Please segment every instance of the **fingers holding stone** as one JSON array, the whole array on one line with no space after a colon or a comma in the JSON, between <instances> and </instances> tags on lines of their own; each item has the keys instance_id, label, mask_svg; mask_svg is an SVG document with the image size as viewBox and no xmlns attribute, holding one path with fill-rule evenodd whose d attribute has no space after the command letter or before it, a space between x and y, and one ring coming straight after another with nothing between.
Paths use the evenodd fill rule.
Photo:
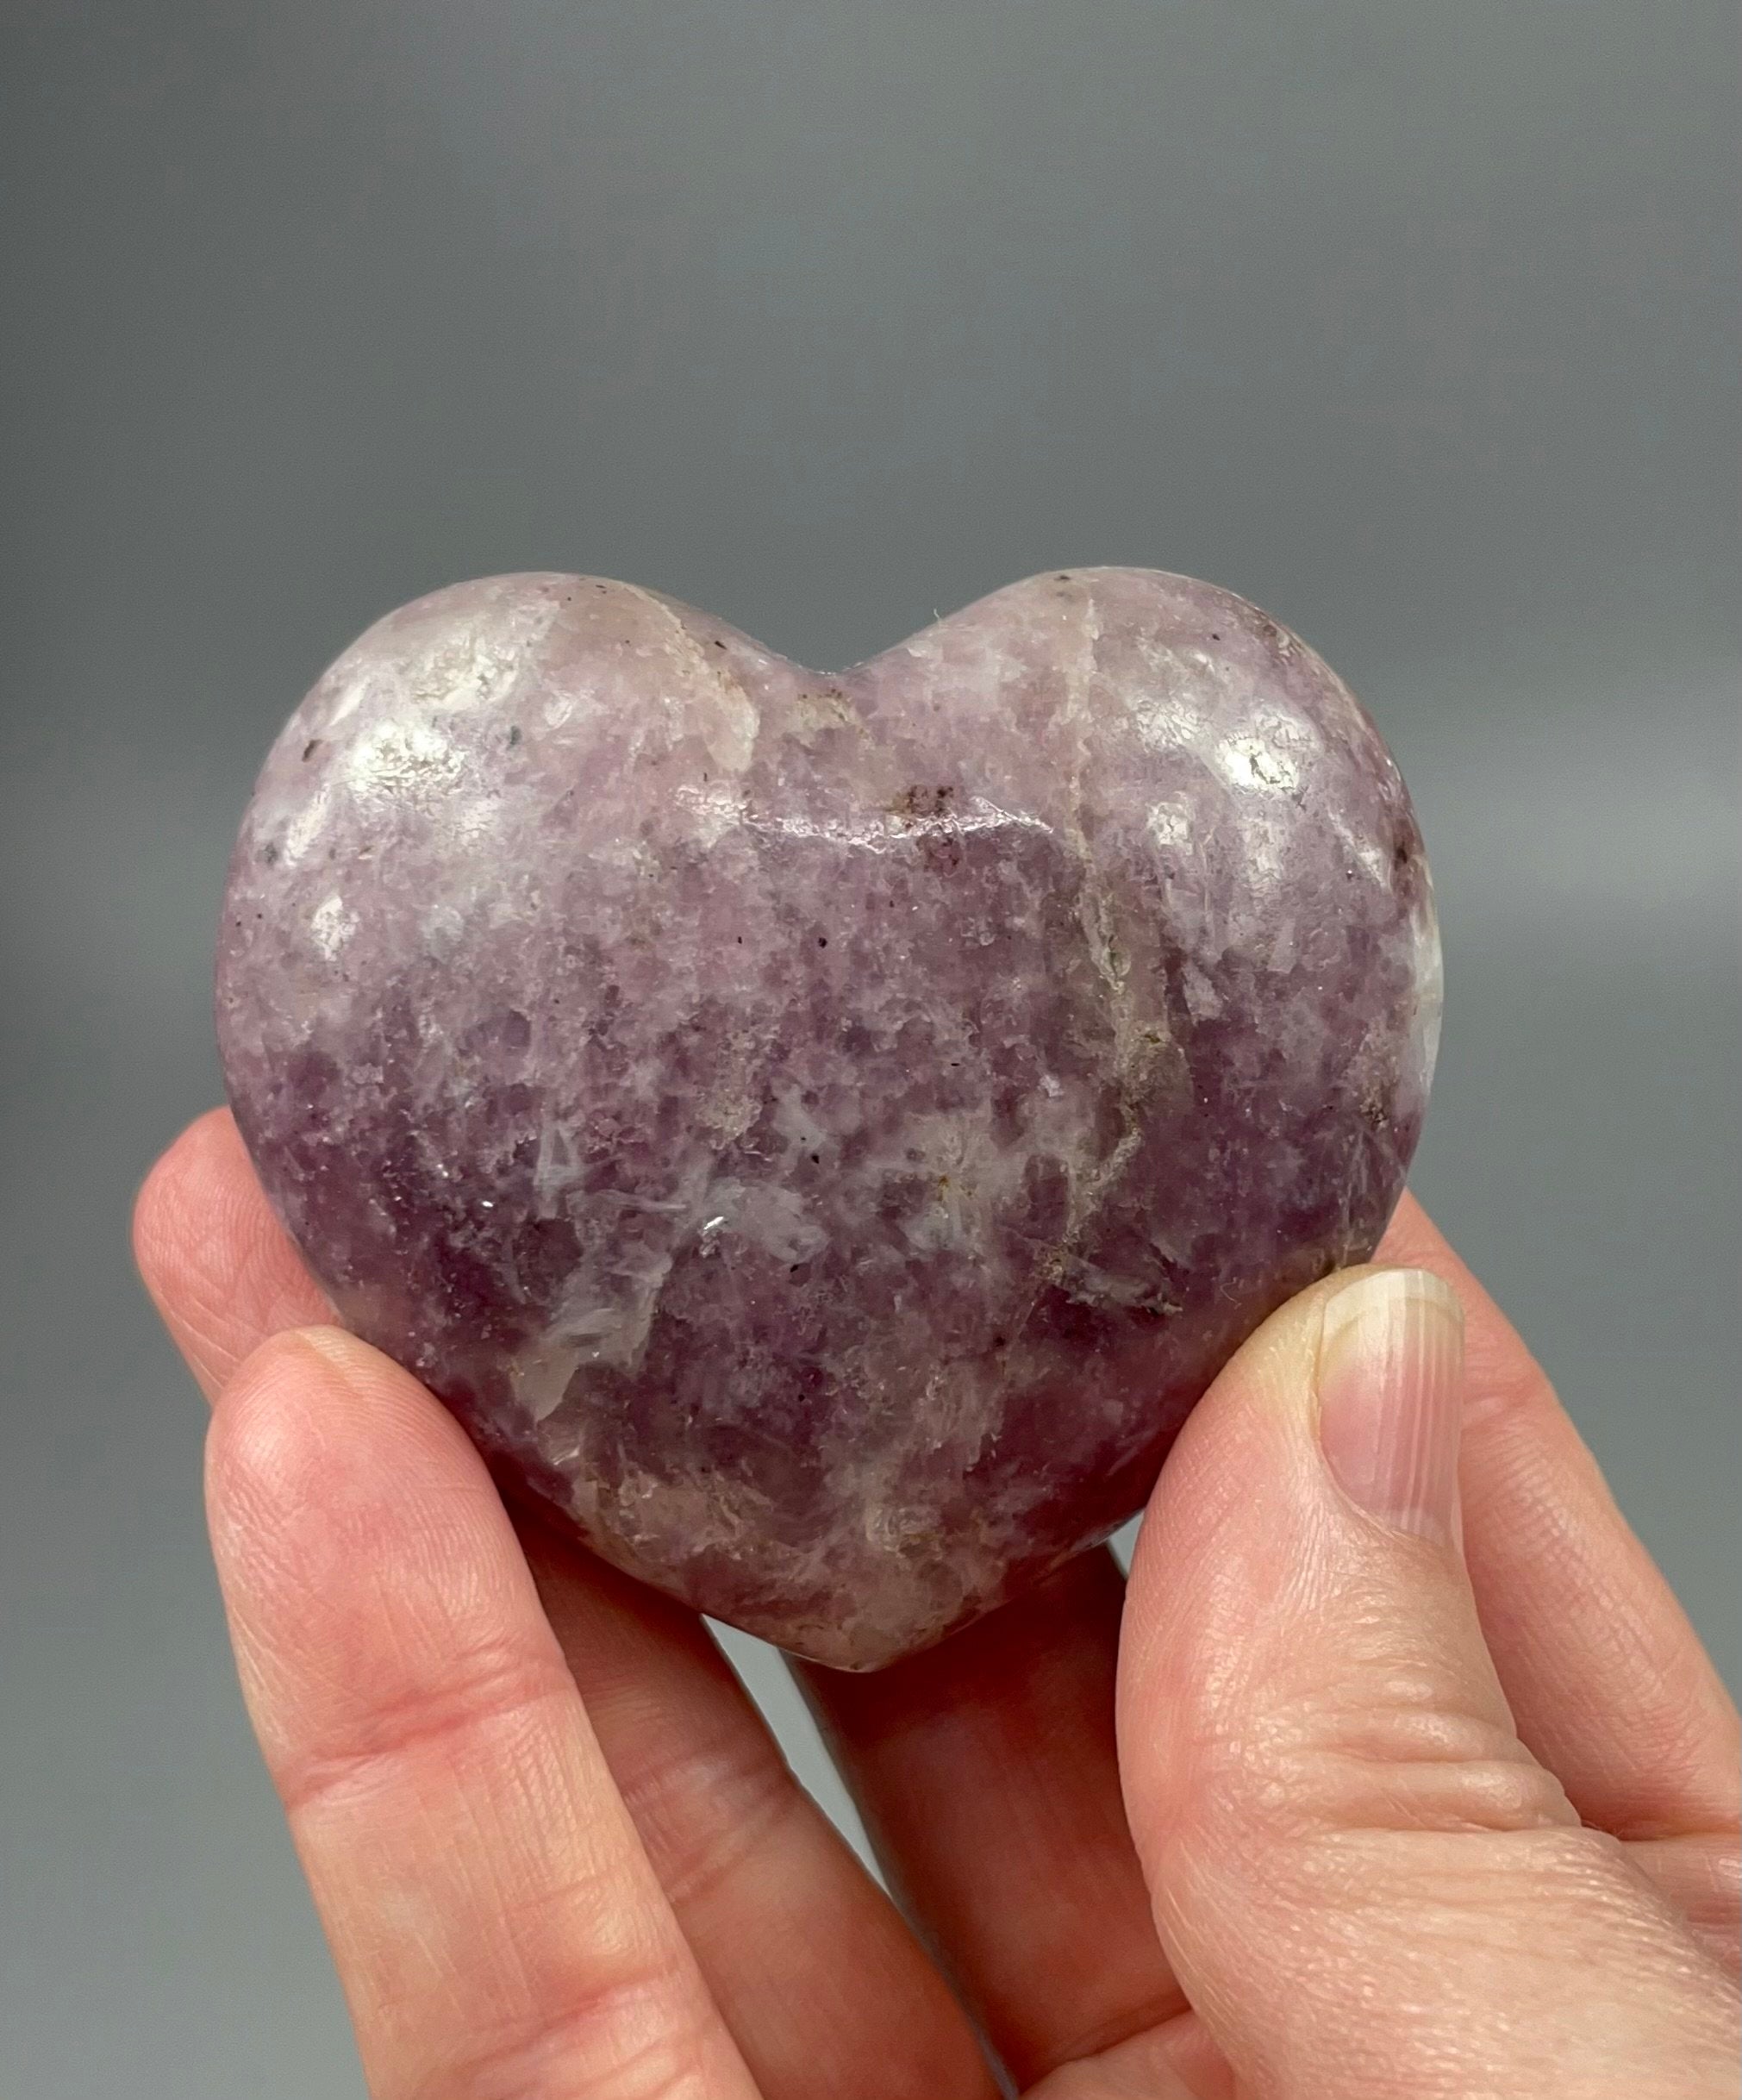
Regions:
<instances>
[{"instance_id":1,"label":"fingers holding stone","mask_svg":"<svg viewBox=\"0 0 1742 2100\"><path fill-rule=\"evenodd\" d=\"M214 1400L233 1370L267 1336L280 1330L332 1322L332 1309L266 1202L228 1109L219 1108L198 1118L156 1162L139 1193L134 1215L134 1247L141 1277L172 1338L209 1401Z\"/></svg>"},{"instance_id":2,"label":"fingers holding stone","mask_svg":"<svg viewBox=\"0 0 1742 2100\"><path fill-rule=\"evenodd\" d=\"M1426 1268L1452 1284L1464 1309L1466 1372L1460 1469L1464 1550L1483 1630L1520 1737L1558 1778L1585 1821L1625 1839L1696 1832L1735 1836L1738 1750L1736 1712L1676 1599L1614 1502L1595 1462L1524 1342L1413 1199L1406 1197L1383 1244L1379 1259Z\"/></svg>"},{"instance_id":3,"label":"fingers holding stone","mask_svg":"<svg viewBox=\"0 0 1742 2100\"><path fill-rule=\"evenodd\" d=\"M1025 2087L1059 2066L1109 2049L1179 2011L1185 2003L1163 1957L1121 1803L1113 1737L1115 1669L1124 1584L1111 1555L1102 1551L1075 1560L1038 1590L937 1647L876 1673L857 1677L801 1665L796 1673L859 1806L883 1867L1014 2078Z\"/></svg>"},{"instance_id":4,"label":"fingers holding stone","mask_svg":"<svg viewBox=\"0 0 1742 2100\"><path fill-rule=\"evenodd\" d=\"M377 2100L515 2091L603 2096L685 2087L749 2099L752 2085L622 1804L493 1485L458 1425L409 1376L353 1339L329 1329L283 1334L252 1356L218 1402L209 1444L209 1509L217 1564L247 1702L336 1958Z\"/></svg>"},{"instance_id":5,"label":"fingers holding stone","mask_svg":"<svg viewBox=\"0 0 1742 2100\"><path fill-rule=\"evenodd\" d=\"M791 1774L771 1736L698 1618L528 1522L521 1537L550 1621L657 1874L767 2100L989 2100L993 2089L977 2043L958 2006L896 1909Z\"/></svg>"},{"instance_id":6,"label":"fingers holding stone","mask_svg":"<svg viewBox=\"0 0 1742 2100\"><path fill-rule=\"evenodd\" d=\"M755 2069L763 2100L852 2100L948 2091L971 2097L986 2077L971 2030L896 1911L789 1773L771 1734L696 1616L613 1571L530 1517L516 1520L539 1595L610 1771L709 1985ZM214 1399L240 1364L274 1333L331 1316L267 1204L227 1110L197 1121L152 1171L138 1203L134 1239L147 1286L203 1386Z\"/></svg>"}]
</instances>

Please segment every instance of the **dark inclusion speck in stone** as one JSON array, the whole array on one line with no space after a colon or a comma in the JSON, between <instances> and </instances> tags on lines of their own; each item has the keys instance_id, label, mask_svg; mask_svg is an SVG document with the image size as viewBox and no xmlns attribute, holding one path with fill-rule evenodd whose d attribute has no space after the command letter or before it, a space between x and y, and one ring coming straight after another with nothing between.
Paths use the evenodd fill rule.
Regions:
<instances>
[{"instance_id":1,"label":"dark inclusion speck in stone","mask_svg":"<svg viewBox=\"0 0 1742 2100\"><path fill-rule=\"evenodd\" d=\"M1279 1303L1332 1268L1370 1255L1398 1197L1424 1112L1439 1025L1439 961L1429 878L1402 782L1368 716L1313 651L1237 597L1186 578L1090 568L1018 583L840 677L823 681L702 613L626 584L537 573L460 584L390 614L337 660L297 711L266 761L234 855L217 974L221 1047L234 1111L272 1201L349 1325L416 1372L457 1412L510 1488L537 1497L607 1559L690 1603L826 1664L869 1669L924 1645L990 1609L1139 1509L1182 1420L1229 1352Z\"/></svg>"}]
</instances>

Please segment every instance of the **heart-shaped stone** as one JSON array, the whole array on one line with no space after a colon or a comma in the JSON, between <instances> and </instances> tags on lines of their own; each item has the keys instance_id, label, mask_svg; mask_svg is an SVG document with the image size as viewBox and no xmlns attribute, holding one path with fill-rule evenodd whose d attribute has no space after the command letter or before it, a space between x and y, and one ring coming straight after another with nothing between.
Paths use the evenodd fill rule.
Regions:
<instances>
[{"instance_id":1,"label":"heart-shaped stone","mask_svg":"<svg viewBox=\"0 0 1742 2100\"><path fill-rule=\"evenodd\" d=\"M847 673L815 676L694 609L627 584L543 573L442 590L384 618L340 658L303 702L269 756L236 847L221 941L217 1016L230 1099L270 1197L348 1325L417 1372L460 1416L510 1490L529 1489L609 1560L695 1606L826 1664L868 1669L933 1641L1111 1531L1139 1508L1181 1421L1233 1347L1290 1293L1373 1249L1399 1195L1424 1109L1439 1026L1439 966L1430 883L1403 784L1372 723L1317 655L1241 598L1177 575L1105 567L1038 577L996 593Z\"/></svg>"}]
</instances>

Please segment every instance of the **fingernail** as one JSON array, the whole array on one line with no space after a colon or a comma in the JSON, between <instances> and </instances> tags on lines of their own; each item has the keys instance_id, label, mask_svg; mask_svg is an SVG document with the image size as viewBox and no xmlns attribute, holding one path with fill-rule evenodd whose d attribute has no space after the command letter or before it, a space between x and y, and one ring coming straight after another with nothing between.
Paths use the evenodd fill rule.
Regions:
<instances>
[{"instance_id":1,"label":"fingernail","mask_svg":"<svg viewBox=\"0 0 1742 2100\"><path fill-rule=\"evenodd\" d=\"M1456 1536L1458 1455L1462 1398L1463 1317L1460 1304L1448 1284L1425 1270L1379 1270L1352 1281L1330 1298L1325 1308L1317 1364L1321 1444L1339 1486L1359 1507L1399 1530L1450 1541Z\"/></svg>"}]
</instances>

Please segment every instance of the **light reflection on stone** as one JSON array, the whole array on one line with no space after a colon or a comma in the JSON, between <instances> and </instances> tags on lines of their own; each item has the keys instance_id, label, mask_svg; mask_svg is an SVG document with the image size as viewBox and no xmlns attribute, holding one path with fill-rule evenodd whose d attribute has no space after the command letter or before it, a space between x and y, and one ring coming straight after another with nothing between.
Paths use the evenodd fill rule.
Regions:
<instances>
[{"instance_id":1,"label":"light reflection on stone","mask_svg":"<svg viewBox=\"0 0 1742 2100\"><path fill-rule=\"evenodd\" d=\"M497 578L439 592L378 622L318 683L272 749L237 842L220 948L217 1014L230 1096L270 1197L343 1316L452 1405L513 1490L540 1497L606 1558L701 1609L829 1664L875 1667L979 1615L1136 1511L1183 1417L1230 1350L1283 1298L1377 1243L1419 1133L1438 1033L1439 966L1431 889L1404 787L1370 721L1314 653L1232 593L1153 571L1090 569L1029 578L838 677L809 673L706 616L629 585L552 574Z\"/></svg>"}]
</instances>

